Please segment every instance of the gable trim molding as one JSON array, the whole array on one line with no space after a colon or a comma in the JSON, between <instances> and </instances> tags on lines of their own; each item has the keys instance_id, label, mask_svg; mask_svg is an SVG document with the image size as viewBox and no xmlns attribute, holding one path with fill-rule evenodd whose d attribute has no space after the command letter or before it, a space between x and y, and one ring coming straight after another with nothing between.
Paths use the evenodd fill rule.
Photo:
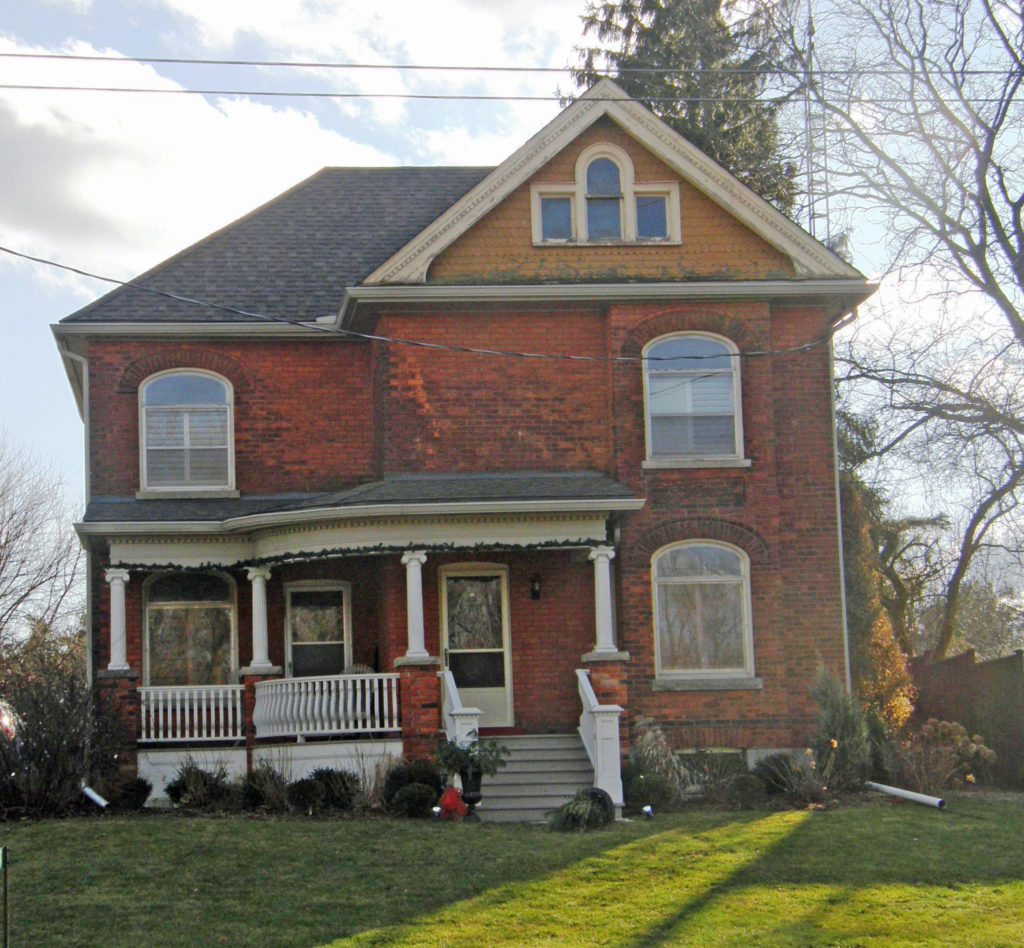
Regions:
<instances>
[{"instance_id":1,"label":"gable trim molding","mask_svg":"<svg viewBox=\"0 0 1024 948\"><path fill-rule=\"evenodd\" d=\"M790 259L799 277L813 278L863 278L861 274L732 176L609 79L602 79L579 97L436 220L368 276L362 285L425 283L430 265L438 255L596 121L606 115L678 174Z\"/></svg>"}]
</instances>

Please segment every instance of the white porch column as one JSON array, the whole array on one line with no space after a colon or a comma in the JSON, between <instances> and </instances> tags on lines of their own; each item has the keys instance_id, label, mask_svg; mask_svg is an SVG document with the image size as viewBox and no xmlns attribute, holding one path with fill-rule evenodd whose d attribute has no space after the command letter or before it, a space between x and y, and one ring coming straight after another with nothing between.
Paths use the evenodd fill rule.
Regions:
<instances>
[{"instance_id":1,"label":"white porch column","mask_svg":"<svg viewBox=\"0 0 1024 948\"><path fill-rule=\"evenodd\" d=\"M253 568L247 569L247 577L251 584L252 614L252 655L251 670L270 669L267 613L266 584L272 572L267 568Z\"/></svg>"},{"instance_id":2,"label":"white porch column","mask_svg":"<svg viewBox=\"0 0 1024 948\"><path fill-rule=\"evenodd\" d=\"M613 616L611 587L610 564L615 555L614 547L600 546L592 549L588 557L594 565L595 616L596 622L594 654L607 653L617 653L613 635Z\"/></svg>"},{"instance_id":3,"label":"white porch column","mask_svg":"<svg viewBox=\"0 0 1024 948\"><path fill-rule=\"evenodd\" d=\"M402 555L401 562L406 568L407 598L407 625L408 645L406 655L406 659L422 659L430 657L425 648L425 633L422 584L422 566L427 557L424 551L410 551Z\"/></svg>"},{"instance_id":4,"label":"white porch column","mask_svg":"<svg viewBox=\"0 0 1024 948\"><path fill-rule=\"evenodd\" d=\"M110 588L110 661L107 670L116 671L130 671L127 659L125 600L125 586L129 579L129 570L112 568L105 571L105 578Z\"/></svg>"}]
</instances>

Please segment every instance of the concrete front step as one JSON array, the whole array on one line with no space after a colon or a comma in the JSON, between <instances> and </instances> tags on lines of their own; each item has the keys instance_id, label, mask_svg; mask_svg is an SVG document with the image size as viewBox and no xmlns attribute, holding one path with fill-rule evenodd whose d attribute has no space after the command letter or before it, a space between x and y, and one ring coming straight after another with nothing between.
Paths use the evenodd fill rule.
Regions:
<instances>
[{"instance_id":1,"label":"concrete front step","mask_svg":"<svg viewBox=\"0 0 1024 948\"><path fill-rule=\"evenodd\" d=\"M576 734L560 735L531 735L496 738L510 750L506 766L493 776L484 777L483 800L479 810L480 819L495 822L532 822L545 820L551 812L573 797L577 791L593 785L593 770L580 738Z\"/></svg>"}]
</instances>

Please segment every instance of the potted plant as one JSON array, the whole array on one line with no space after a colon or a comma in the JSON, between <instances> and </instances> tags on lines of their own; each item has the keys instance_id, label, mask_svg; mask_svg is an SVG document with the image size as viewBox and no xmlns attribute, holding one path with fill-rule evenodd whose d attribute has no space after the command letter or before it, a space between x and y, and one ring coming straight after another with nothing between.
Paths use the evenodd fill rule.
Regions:
<instances>
[{"instance_id":1,"label":"potted plant","mask_svg":"<svg viewBox=\"0 0 1024 948\"><path fill-rule=\"evenodd\" d=\"M460 742L444 739L439 742L435 757L439 767L449 775L459 774L462 784L462 798L469 808L468 819L475 816L473 810L482 797L480 790L483 776L494 774L507 763L505 759L509 754L509 749L495 740L480 740L474 729L468 741Z\"/></svg>"}]
</instances>

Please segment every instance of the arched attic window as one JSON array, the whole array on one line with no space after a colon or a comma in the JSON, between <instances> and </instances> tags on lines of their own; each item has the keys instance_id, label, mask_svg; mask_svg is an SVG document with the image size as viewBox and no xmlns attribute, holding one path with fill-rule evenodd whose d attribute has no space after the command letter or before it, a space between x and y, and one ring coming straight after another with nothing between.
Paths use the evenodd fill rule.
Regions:
<instances>
[{"instance_id":1,"label":"arched attic window","mask_svg":"<svg viewBox=\"0 0 1024 948\"><path fill-rule=\"evenodd\" d=\"M197 370L173 370L150 377L140 385L140 446L142 487L146 490L192 490L231 489L234 483L233 446L233 400L231 385L220 376Z\"/></svg>"},{"instance_id":2,"label":"arched attic window","mask_svg":"<svg viewBox=\"0 0 1024 948\"><path fill-rule=\"evenodd\" d=\"M579 243L599 245L611 243L680 242L678 183L674 182L637 182L629 155L620 148L609 143L599 143L582 151L575 165L575 181L567 184L536 183L531 190L533 209L533 237L536 244L560 244Z\"/></svg>"}]
</instances>

